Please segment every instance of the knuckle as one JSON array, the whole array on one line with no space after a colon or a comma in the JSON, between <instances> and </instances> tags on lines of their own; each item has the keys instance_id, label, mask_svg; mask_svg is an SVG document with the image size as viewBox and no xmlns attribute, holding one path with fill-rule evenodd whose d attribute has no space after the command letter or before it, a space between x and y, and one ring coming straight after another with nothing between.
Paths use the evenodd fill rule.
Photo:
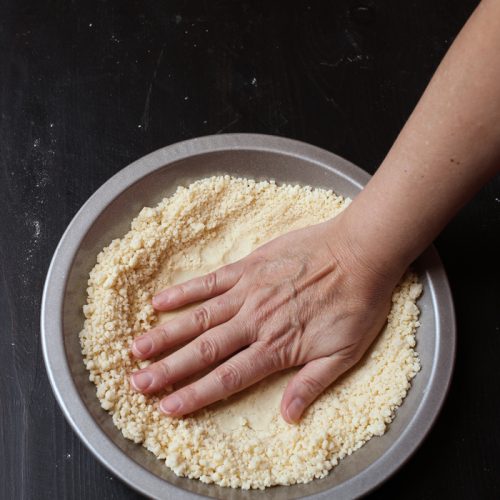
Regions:
<instances>
[{"instance_id":1,"label":"knuckle","mask_svg":"<svg viewBox=\"0 0 500 500\"><path fill-rule=\"evenodd\" d=\"M163 384L164 383L168 382L169 378L171 374L170 369L165 359L156 363L158 373Z\"/></svg>"},{"instance_id":2,"label":"knuckle","mask_svg":"<svg viewBox=\"0 0 500 500\"><path fill-rule=\"evenodd\" d=\"M217 287L217 279L216 274L215 272L211 272L203 277L202 280L202 285L206 292L210 294L215 292L215 291Z\"/></svg>"},{"instance_id":3,"label":"knuckle","mask_svg":"<svg viewBox=\"0 0 500 500\"><path fill-rule=\"evenodd\" d=\"M209 338L200 338L197 344L198 353L199 357L205 365L210 365L214 363L218 360L218 348L216 343L213 339Z\"/></svg>"},{"instance_id":4,"label":"knuckle","mask_svg":"<svg viewBox=\"0 0 500 500\"><path fill-rule=\"evenodd\" d=\"M320 381L313 377L307 375L303 375L301 381L302 384L310 394L315 396L316 395L322 392L325 388L323 384Z\"/></svg>"},{"instance_id":5,"label":"knuckle","mask_svg":"<svg viewBox=\"0 0 500 500\"><path fill-rule=\"evenodd\" d=\"M227 297L223 296L220 296L214 299L213 300L214 308L218 310L224 310L228 307L229 303L229 301Z\"/></svg>"},{"instance_id":6,"label":"knuckle","mask_svg":"<svg viewBox=\"0 0 500 500\"><path fill-rule=\"evenodd\" d=\"M210 326L210 314L206 306L200 306L193 311L193 320L196 326L203 331L209 330Z\"/></svg>"},{"instance_id":7,"label":"knuckle","mask_svg":"<svg viewBox=\"0 0 500 500\"><path fill-rule=\"evenodd\" d=\"M220 385L226 391L231 392L235 392L239 390L242 386L242 378L240 372L237 367L231 364L227 363L223 365L216 369L215 374Z\"/></svg>"},{"instance_id":8,"label":"knuckle","mask_svg":"<svg viewBox=\"0 0 500 500\"><path fill-rule=\"evenodd\" d=\"M251 269L256 269L267 264L268 260L268 256L264 244L264 246L258 248L252 252L251 257L246 263L247 267Z\"/></svg>"},{"instance_id":9,"label":"knuckle","mask_svg":"<svg viewBox=\"0 0 500 500\"><path fill-rule=\"evenodd\" d=\"M172 290L173 293L175 294L176 298L183 298L186 294L186 289L184 284L178 284Z\"/></svg>"},{"instance_id":10,"label":"knuckle","mask_svg":"<svg viewBox=\"0 0 500 500\"><path fill-rule=\"evenodd\" d=\"M167 328L163 325L157 327L157 334L161 343L165 344L169 342L171 336Z\"/></svg>"}]
</instances>

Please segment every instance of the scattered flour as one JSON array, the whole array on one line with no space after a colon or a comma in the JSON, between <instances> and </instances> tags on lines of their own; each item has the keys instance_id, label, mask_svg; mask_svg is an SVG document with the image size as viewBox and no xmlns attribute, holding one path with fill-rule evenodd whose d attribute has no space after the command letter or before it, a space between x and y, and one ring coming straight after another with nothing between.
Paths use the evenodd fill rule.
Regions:
<instances>
[{"instance_id":1,"label":"scattered flour","mask_svg":"<svg viewBox=\"0 0 500 500\"><path fill-rule=\"evenodd\" d=\"M414 274L408 273L395 290L387 325L360 364L327 390L311 407L298 425L287 425L279 415L279 405L283 389L295 370L277 374L226 400L179 420L162 415L155 406L163 395L147 396L133 392L129 384L129 373L150 363L138 362L131 357L130 348L133 339L156 323L171 318L174 313L157 316L151 305L152 295L164 287L204 273L242 257L261 244L289 230L320 222L338 214L350 202L330 191L226 177L202 179L187 187L179 187L172 197L164 199L156 208L144 208L132 222L131 229L123 238L115 240L98 255L96 265L89 275L87 304L83 308L86 319L80 338L85 364L97 389L97 397L125 437L143 445L166 463L176 474L235 488L262 488L279 484L303 483L322 477L343 458L359 448L372 437L383 434L409 389L411 380L421 367L414 347L419 311L415 303L422 290Z\"/></svg>"}]
</instances>

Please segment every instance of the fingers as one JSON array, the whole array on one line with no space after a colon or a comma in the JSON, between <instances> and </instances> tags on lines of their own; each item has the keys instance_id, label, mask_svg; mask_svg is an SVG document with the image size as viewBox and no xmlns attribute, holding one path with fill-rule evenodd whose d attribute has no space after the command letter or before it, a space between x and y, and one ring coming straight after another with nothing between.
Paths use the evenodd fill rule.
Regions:
<instances>
[{"instance_id":1,"label":"fingers","mask_svg":"<svg viewBox=\"0 0 500 500\"><path fill-rule=\"evenodd\" d=\"M259 350L253 347L249 347L219 366L207 375L194 383L184 387L163 399L160 403L160 410L170 416L182 416L195 411L210 404L225 398L250 386L276 371L272 361Z\"/></svg>"},{"instance_id":2,"label":"fingers","mask_svg":"<svg viewBox=\"0 0 500 500\"><path fill-rule=\"evenodd\" d=\"M220 361L248 344L248 337L245 332L244 327L240 325L238 321L233 320L213 328L174 353L142 370L135 372L131 378L132 385L137 390L144 393L152 393L160 390L167 386L175 383L201 371Z\"/></svg>"},{"instance_id":3,"label":"fingers","mask_svg":"<svg viewBox=\"0 0 500 500\"><path fill-rule=\"evenodd\" d=\"M159 355L169 349L194 338L213 327L228 321L237 314L243 302L243 298L236 294L226 294L206 302L192 310L184 313L164 324L157 326L133 341L132 350L135 357L143 359Z\"/></svg>"},{"instance_id":4,"label":"fingers","mask_svg":"<svg viewBox=\"0 0 500 500\"><path fill-rule=\"evenodd\" d=\"M351 362L351 357L346 357L343 353L339 352L329 357L320 358L309 362L289 381L284 393L281 404L281 412L284 419L289 423L295 423L299 421L305 409L330 385L343 373L354 364L354 358Z\"/></svg>"},{"instance_id":5,"label":"fingers","mask_svg":"<svg viewBox=\"0 0 500 500\"><path fill-rule=\"evenodd\" d=\"M205 275L168 288L155 295L152 302L155 309L165 311L175 309L184 305L198 301L205 300L221 294L234 286L242 274L242 266L237 263L233 263L223 267L215 271Z\"/></svg>"}]
</instances>

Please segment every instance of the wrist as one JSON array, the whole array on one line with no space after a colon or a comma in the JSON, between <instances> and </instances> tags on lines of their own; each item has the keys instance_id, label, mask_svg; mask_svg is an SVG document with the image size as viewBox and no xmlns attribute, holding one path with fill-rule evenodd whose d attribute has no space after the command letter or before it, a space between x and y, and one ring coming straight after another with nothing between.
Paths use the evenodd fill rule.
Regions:
<instances>
[{"instance_id":1,"label":"wrist","mask_svg":"<svg viewBox=\"0 0 500 500\"><path fill-rule=\"evenodd\" d=\"M335 232L335 237L338 243L340 237L344 255L343 260L348 263L349 271L358 274L375 282L387 282L395 285L412 261L382 231L378 231L370 216L361 216L358 210L354 210L354 201L347 209L329 222L331 230Z\"/></svg>"}]
</instances>

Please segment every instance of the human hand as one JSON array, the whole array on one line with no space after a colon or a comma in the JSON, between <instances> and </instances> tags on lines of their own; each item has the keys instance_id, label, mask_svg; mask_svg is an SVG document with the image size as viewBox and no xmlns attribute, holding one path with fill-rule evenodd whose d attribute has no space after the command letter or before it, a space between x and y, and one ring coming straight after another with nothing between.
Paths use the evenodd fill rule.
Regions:
<instances>
[{"instance_id":1,"label":"human hand","mask_svg":"<svg viewBox=\"0 0 500 500\"><path fill-rule=\"evenodd\" d=\"M133 374L131 378L133 387L144 393L153 393L213 366L213 370L198 380L179 389L161 400L159 409L170 416L183 416L240 391L273 373L291 367L304 365L289 382L281 401L281 414L290 423L298 421L306 408L335 380L358 361L384 325L389 309L393 289L400 276L395 272L386 273L367 264L367 260L353 253L340 214L336 219L285 234L260 247L246 257L209 274L163 290L153 298L153 306L160 311L169 311L197 301L206 302L149 331L134 341L132 351L137 358L145 359L160 355L180 344L190 342L166 357Z\"/></svg>"}]
</instances>

